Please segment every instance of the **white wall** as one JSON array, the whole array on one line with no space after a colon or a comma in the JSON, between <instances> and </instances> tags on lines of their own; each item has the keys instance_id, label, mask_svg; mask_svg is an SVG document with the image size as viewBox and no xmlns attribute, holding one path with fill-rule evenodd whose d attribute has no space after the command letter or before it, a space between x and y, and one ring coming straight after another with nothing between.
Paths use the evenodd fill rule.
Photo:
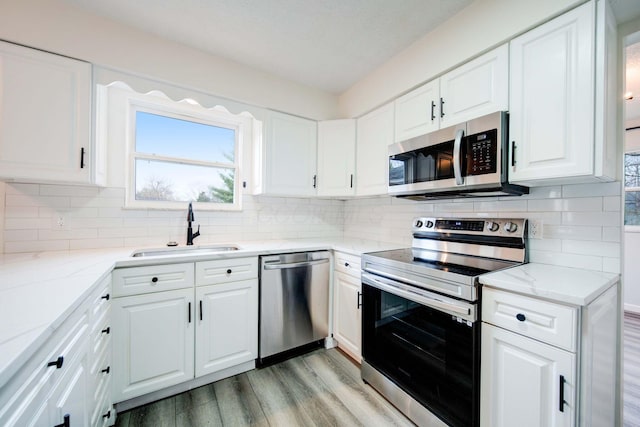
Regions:
<instances>
[{"instance_id":1,"label":"white wall","mask_svg":"<svg viewBox=\"0 0 640 427\"><path fill-rule=\"evenodd\" d=\"M341 95L339 100L341 113L343 117L357 117L391 100L415 87L484 52L574 6L585 0L477 0L473 3L382 65Z\"/></svg>"},{"instance_id":2,"label":"white wall","mask_svg":"<svg viewBox=\"0 0 640 427\"><path fill-rule=\"evenodd\" d=\"M282 79L229 60L222 58L124 26L108 19L93 15L80 8L60 0L2 0L0 4L0 39L18 43L78 58L103 66L131 72L197 89L223 97L316 119L328 119L337 117L337 99L335 95Z\"/></svg>"}]
</instances>

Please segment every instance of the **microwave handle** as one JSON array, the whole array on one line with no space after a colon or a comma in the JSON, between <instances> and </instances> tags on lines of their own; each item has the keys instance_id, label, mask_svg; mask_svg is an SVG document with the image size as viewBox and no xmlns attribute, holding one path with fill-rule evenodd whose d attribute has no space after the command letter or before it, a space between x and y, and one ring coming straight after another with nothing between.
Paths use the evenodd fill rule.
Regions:
<instances>
[{"instance_id":1,"label":"microwave handle","mask_svg":"<svg viewBox=\"0 0 640 427\"><path fill-rule=\"evenodd\" d=\"M464 179L462 175L461 166L461 151L462 139L464 136L464 130L459 128L456 132L454 143L453 158L453 163L454 173L456 185L464 185Z\"/></svg>"}]
</instances>

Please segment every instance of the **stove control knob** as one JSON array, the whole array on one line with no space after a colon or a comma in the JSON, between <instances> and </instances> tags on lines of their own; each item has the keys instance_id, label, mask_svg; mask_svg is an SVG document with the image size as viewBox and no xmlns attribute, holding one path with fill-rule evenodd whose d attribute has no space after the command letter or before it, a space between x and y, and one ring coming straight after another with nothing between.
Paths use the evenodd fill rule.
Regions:
<instances>
[{"instance_id":1,"label":"stove control knob","mask_svg":"<svg viewBox=\"0 0 640 427\"><path fill-rule=\"evenodd\" d=\"M499 224L495 222L488 222L487 225L487 229L492 232L494 232L498 230L499 228Z\"/></svg>"},{"instance_id":2,"label":"stove control knob","mask_svg":"<svg viewBox=\"0 0 640 427\"><path fill-rule=\"evenodd\" d=\"M507 232L511 233L515 232L518 228L517 224L516 224L512 222L507 222L504 226L504 230Z\"/></svg>"},{"instance_id":3,"label":"stove control knob","mask_svg":"<svg viewBox=\"0 0 640 427\"><path fill-rule=\"evenodd\" d=\"M425 225L426 228L432 228L434 225L433 221L427 221Z\"/></svg>"},{"instance_id":4,"label":"stove control knob","mask_svg":"<svg viewBox=\"0 0 640 427\"><path fill-rule=\"evenodd\" d=\"M419 228L423 226L423 221L421 220L416 220L415 225L416 228Z\"/></svg>"}]
</instances>

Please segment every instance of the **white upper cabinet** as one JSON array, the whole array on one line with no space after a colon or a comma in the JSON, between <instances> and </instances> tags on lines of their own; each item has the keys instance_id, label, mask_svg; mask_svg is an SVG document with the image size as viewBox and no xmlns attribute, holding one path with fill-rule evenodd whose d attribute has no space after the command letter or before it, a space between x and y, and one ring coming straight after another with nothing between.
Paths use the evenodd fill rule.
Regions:
<instances>
[{"instance_id":1,"label":"white upper cabinet","mask_svg":"<svg viewBox=\"0 0 640 427\"><path fill-rule=\"evenodd\" d=\"M316 170L317 122L281 113L271 112L270 117L266 124L266 136L264 144L265 166L262 192L271 195L294 196L312 196L316 194L316 187L317 175Z\"/></svg>"},{"instance_id":2,"label":"white upper cabinet","mask_svg":"<svg viewBox=\"0 0 640 427\"><path fill-rule=\"evenodd\" d=\"M410 92L395 100L394 104L395 112L395 143L431 132L438 129L440 125L439 102L440 93L439 80L436 79Z\"/></svg>"},{"instance_id":3,"label":"white upper cabinet","mask_svg":"<svg viewBox=\"0 0 640 427\"><path fill-rule=\"evenodd\" d=\"M451 71L440 78L440 127L443 128L491 113L498 111L508 111L508 83L509 79L508 60L509 55L508 46L505 44Z\"/></svg>"},{"instance_id":4,"label":"white upper cabinet","mask_svg":"<svg viewBox=\"0 0 640 427\"><path fill-rule=\"evenodd\" d=\"M378 195L387 194L388 188L388 146L394 142L394 104L390 103L359 118L357 122L356 183L356 195L360 196L369 195Z\"/></svg>"},{"instance_id":5,"label":"white upper cabinet","mask_svg":"<svg viewBox=\"0 0 640 427\"><path fill-rule=\"evenodd\" d=\"M395 112L395 143L497 111L508 110L508 55L510 55L506 44L464 64L439 78L416 89L397 99L394 104Z\"/></svg>"},{"instance_id":6,"label":"white upper cabinet","mask_svg":"<svg viewBox=\"0 0 640 427\"><path fill-rule=\"evenodd\" d=\"M318 169L317 192L318 196L352 196L354 192L355 166L356 138L356 121L352 119L323 121L318 123Z\"/></svg>"},{"instance_id":7,"label":"white upper cabinet","mask_svg":"<svg viewBox=\"0 0 640 427\"><path fill-rule=\"evenodd\" d=\"M613 179L615 175L615 143L615 110L615 79L615 26L605 0L597 3L592 1L576 8L514 39L510 44L511 79L510 84L510 135L512 154L511 181L528 185L546 185L554 183L573 183Z\"/></svg>"},{"instance_id":8,"label":"white upper cabinet","mask_svg":"<svg viewBox=\"0 0 640 427\"><path fill-rule=\"evenodd\" d=\"M58 182L87 184L93 182L90 167L94 155L91 140L91 67L88 63L0 41L0 179L20 180L36 182Z\"/></svg>"}]
</instances>

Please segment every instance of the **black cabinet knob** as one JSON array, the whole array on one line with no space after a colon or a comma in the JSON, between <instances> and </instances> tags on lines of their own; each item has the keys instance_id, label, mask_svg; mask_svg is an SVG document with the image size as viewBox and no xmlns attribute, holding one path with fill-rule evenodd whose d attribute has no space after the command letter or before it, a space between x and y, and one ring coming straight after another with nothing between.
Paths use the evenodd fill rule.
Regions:
<instances>
[{"instance_id":1,"label":"black cabinet knob","mask_svg":"<svg viewBox=\"0 0 640 427\"><path fill-rule=\"evenodd\" d=\"M64 360L63 356L59 356L55 361L52 361L47 364L47 367L51 367L55 365L56 369L60 369L63 365Z\"/></svg>"},{"instance_id":2,"label":"black cabinet knob","mask_svg":"<svg viewBox=\"0 0 640 427\"><path fill-rule=\"evenodd\" d=\"M150 280L154 283L158 282L158 278L156 277L154 277Z\"/></svg>"},{"instance_id":3,"label":"black cabinet knob","mask_svg":"<svg viewBox=\"0 0 640 427\"><path fill-rule=\"evenodd\" d=\"M109 419L111 415L111 411L109 410L108 412L102 415L102 419L103 418Z\"/></svg>"},{"instance_id":4,"label":"black cabinet knob","mask_svg":"<svg viewBox=\"0 0 640 427\"><path fill-rule=\"evenodd\" d=\"M100 331L104 334L109 334L110 332L110 327L108 327L102 330Z\"/></svg>"},{"instance_id":5,"label":"black cabinet knob","mask_svg":"<svg viewBox=\"0 0 640 427\"><path fill-rule=\"evenodd\" d=\"M110 366L109 366L106 368L101 370L102 374L103 373L109 374L110 372Z\"/></svg>"},{"instance_id":6,"label":"black cabinet knob","mask_svg":"<svg viewBox=\"0 0 640 427\"><path fill-rule=\"evenodd\" d=\"M232 272L232 270L231 269L227 269L226 272L227 274L231 274Z\"/></svg>"},{"instance_id":7,"label":"black cabinet knob","mask_svg":"<svg viewBox=\"0 0 640 427\"><path fill-rule=\"evenodd\" d=\"M107 294L103 296L102 295L101 299L104 299L108 301L110 298L110 294Z\"/></svg>"},{"instance_id":8,"label":"black cabinet knob","mask_svg":"<svg viewBox=\"0 0 640 427\"><path fill-rule=\"evenodd\" d=\"M346 266L344 267L349 267L349 263L347 262L346 261L344 265Z\"/></svg>"},{"instance_id":9,"label":"black cabinet knob","mask_svg":"<svg viewBox=\"0 0 640 427\"><path fill-rule=\"evenodd\" d=\"M522 321L520 322L524 322L526 320L526 316L524 314L520 313L519 312L516 316L517 320Z\"/></svg>"}]
</instances>

